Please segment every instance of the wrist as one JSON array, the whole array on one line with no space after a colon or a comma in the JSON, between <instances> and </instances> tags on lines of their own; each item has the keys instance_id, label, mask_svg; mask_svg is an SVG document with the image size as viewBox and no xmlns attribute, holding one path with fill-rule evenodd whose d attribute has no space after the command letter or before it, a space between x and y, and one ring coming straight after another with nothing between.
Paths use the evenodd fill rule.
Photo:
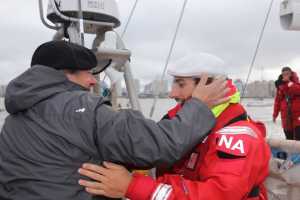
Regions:
<instances>
[{"instance_id":1,"label":"wrist","mask_svg":"<svg viewBox=\"0 0 300 200\"><path fill-rule=\"evenodd\" d=\"M207 106L208 108L212 108L211 107L210 103L206 97L193 96L192 94L191 100L195 100L196 101L201 102L201 104L203 104Z\"/></svg>"}]
</instances>

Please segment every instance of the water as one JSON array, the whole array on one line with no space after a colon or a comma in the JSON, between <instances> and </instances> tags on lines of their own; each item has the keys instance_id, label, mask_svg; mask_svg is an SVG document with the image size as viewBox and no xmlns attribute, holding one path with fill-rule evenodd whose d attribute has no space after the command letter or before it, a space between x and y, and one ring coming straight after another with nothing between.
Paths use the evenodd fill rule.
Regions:
<instances>
[{"instance_id":1,"label":"water","mask_svg":"<svg viewBox=\"0 0 300 200\"><path fill-rule=\"evenodd\" d=\"M245 107L248 113L253 119L261 121L265 123L267 130L267 136L274 138L285 138L281 128L281 123L279 118L275 125L272 121L273 103L273 99L266 99L262 100L254 99L245 99L242 103ZM176 104L174 100L168 99L158 99L155 111L153 116L153 120L157 121L161 119L161 117L167 113L168 109L172 108ZM149 117L150 110L152 106L153 99L140 99L143 114L147 117ZM127 99L122 98L118 99L118 103L125 109L129 104ZM7 112L0 112L0 129L4 122L5 117L7 116ZM4 102L3 98L0 98L0 110L4 109Z\"/></svg>"},{"instance_id":2,"label":"water","mask_svg":"<svg viewBox=\"0 0 300 200\"><path fill-rule=\"evenodd\" d=\"M274 99L270 98L261 100L257 99L245 99L241 102L245 107L248 113L254 120L258 120L264 122L266 126L267 130L267 137L276 138L280 138L284 139L285 137L283 131L281 127L281 124L280 115L277 119L276 123L274 124L272 120L273 108Z\"/></svg>"},{"instance_id":3,"label":"water","mask_svg":"<svg viewBox=\"0 0 300 200\"><path fill-rule=\"evenodd\" d=\"M265 123L267 130L267 137L278 138L284 138L284 135L282 131L280 118L279 116L275 125L272 121L273 105L273 99L269 98L270 99L262 99L264 100L256 99L243 99L242 103L245 107L248 113L252 119L261 121ZM172 108L176 104L174 100L170 99L159 99L157 103L153 118L157 122L161 117L167 113L168 109ZM152 106L153 99L140 99L143 114L147 117L149 117L150 110ZM121 98L117 102L125 109L129 103L128 99Z\"/></svg>"}]
</instances>

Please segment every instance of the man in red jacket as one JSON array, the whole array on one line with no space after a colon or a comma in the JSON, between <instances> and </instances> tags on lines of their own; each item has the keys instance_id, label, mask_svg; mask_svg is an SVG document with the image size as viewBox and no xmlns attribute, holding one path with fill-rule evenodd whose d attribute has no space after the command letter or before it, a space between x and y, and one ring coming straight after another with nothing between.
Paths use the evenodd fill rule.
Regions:
<instances>
[{"instance_id":1,"label":"man in red jacket","mask_svg":"<svg viewBox=\"0 0 300 200\"><path fill-rule=\"evenodd\" d=\"M80 180L78 183L86 187L86 191L95 195L103 195L116 198L126 197L132 200L181 200L185 199L196 200L266 200L267 196L263 184L268 174L268 165L270 157L270 150L264 139L265 131L263 124L256 123L249 118L246 112L239 102L240 98L239 93L230 80L228 80L228 85L231 89L228 94L231 98L230 102L219 105L213 108L212 111L217 118L217 123L207 138L179 161L172 166L159 166L157 169L158 178L156 180L148 176L141 175L136 173L131 176L129 172L122 166L110 163L104 163L104 167L90 164L85 164L78 172L95 180L95 182L91 181ZM207 81L200 78L201 74L205 72L210 74L211 79L215 78L217 73L224 65L222 60L212 55L202 53L185 57L169 68L168 71L170 75L174 76L174 80L170 97L176 99L179 103L175 108L168 112L167 118L175 117L185 100L189 98L198 81Z\"/></svg>"},{"instance_id":2,"label":"man in red jacket","mask_svg":"<svg viewBox=\"0 0 300 200\"><path fill-rule=\"evenodd\" d=\"M295 140L300 140L300 85L299 80L297 74L288 67L284 67L281 74L278 79L275 83L277 89L274 104L273 119L274 123L280 112L281 118L282 127L285 133L286 139Z\"/></svg>"}]
</instances>

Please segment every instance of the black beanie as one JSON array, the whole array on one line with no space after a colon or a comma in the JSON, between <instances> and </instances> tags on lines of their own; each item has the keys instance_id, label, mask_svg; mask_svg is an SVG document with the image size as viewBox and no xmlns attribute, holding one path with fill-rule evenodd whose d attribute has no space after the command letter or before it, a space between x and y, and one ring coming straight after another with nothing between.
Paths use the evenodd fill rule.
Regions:
<instances>
[{"instance_id":1,"label":"black beanie","mask_svg":"<svg viewBox=\"0 0 300 200\"><path fill-rule=\"evenodd\" d=\"M43 44L38 47L33 54L31 62L31 66L38 65L43 65L49 67L57 69L84 70L89 70L97 66L97 61L96 57L93 52L89 49L85 47L72 43L64 41L51 41Z\"/></svg>"}]
</instances>

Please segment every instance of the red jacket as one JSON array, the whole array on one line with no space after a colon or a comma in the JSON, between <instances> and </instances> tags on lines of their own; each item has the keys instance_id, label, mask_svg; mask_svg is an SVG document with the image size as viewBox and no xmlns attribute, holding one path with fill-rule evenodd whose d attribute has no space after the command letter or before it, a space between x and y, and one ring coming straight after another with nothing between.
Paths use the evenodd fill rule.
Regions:
<instances>
[{"instance_id":1,"label":"red jacket","mask_svg":"<svg viewBox=\"0 0 300 200\"><path fill-rule=\"evenodd\" d=\"M296 73L294 72L293 71L292 78L292 82L293 84L289 87L287 82L282 84L278 86L276 93L274 104L273 118L277 118L277 117L280 111L282 124L283 129L287 130L291 130L295 128L296 126L300 126L300 84ZM290 99L290 113L289 111L287 97L291 98Z\"/></svg>"},{"instance_id":2,"label":"red jacket","mask_svg":"<svg viewBox=\"0 0 300 200\"><path fill-rule=\"evenodd\" d=\"M193 200L242 200L246 199L257 200L266 200L267 198L263 183L268 174L268 165L270 157L270 150L262 135L261 130L265 130L263 126L256 126L254 122L245 120L234 122L233 119L237 119L244 115L245 111L240 104L232 104L218 117L216 125L211 134L190 153L170 169L157 169L162 175L156 181L150 177L134 174L126 195L130 200L145 200L150 199L158 200L162 199L167 200L182 200L186 199ZM252 198L248 197L255 196Z\"/></svg>"}]
</instances>

